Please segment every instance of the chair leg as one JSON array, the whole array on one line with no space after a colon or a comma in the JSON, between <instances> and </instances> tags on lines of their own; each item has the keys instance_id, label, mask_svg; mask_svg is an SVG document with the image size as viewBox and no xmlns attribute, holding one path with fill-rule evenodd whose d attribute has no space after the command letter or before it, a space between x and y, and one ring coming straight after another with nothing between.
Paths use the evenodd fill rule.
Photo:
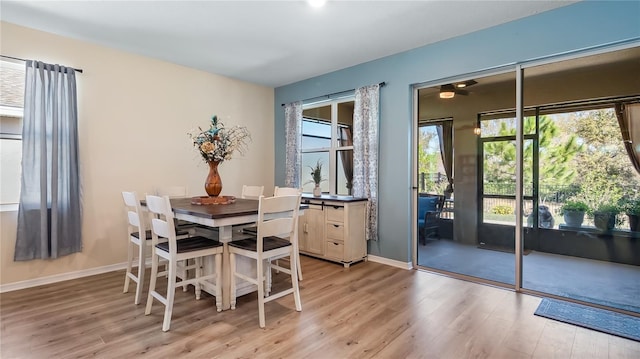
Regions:
<instances>
[{"instance_id":1,"label":"chair leg","mask_svg":"<svg viewBox=\"0 0 640 359\"><path fill-rule=\"evenodd\" d=\"M188 276L188 269L185 269L181 270L181 278L182 280L186 280L189 279ZM188 284L185 284L181 287L183 287L183 292L187 292L188 290ZM184 266L185 268L189 266L189 261L188 259L183 261L184 262Z\"/></svg>"},{"instance_id":2,"label":"chair leg","mask_svg":"<svg viewBox=\"0 0 640 359\"><path fill-rule=\"evenodd\" d=\"M215 293L217 311L220 312L222 311L222 254L216 254L214 259L215 263L216 271L216 284L215 288L216 294Z\"/></svg>"},{"instance_id":3,"label":"chair leg","mask_svg":"<svg viewBox=\"0 0 640 359\"><path fill-rule=\"evenodd\" d=\"M267 260L267 264L265 270L265 296L269 296L271 292L272 280L272 273L271 260Z\"/></svg>"},{"instance_id":4,"label":"chair leg","mask_svg":"<svg viewBox=\"0 0 640 359\"><path fill-rule=\"evenodd\" d=\"M138 270L136 291L135 300L135 304L138 305L141 300L144 283L146 266L146 243L142 242L139 246L138 257Z\"/></svg>"},{"instance_id":5,"label":"chair leg","mask_svg":"<svg viewBox=\"0 0 640 359\"><path fill-rule=\"evenodd\" d=\"M297 241L297 239L295 244L294 242L294 248L297 266L297 268L298 280L302 281L303 279L302 275L302 271L300 263L300 257L298 245Z\"/></svg>"},{"instance_id":6,"label":"chair leg","mask_svg":"<svg viewBox=\"0 0 640 359\"><path fill-rule=\"evenodd\" d=\"M230 280L230 305L232 310L236 310L236 260L234 252L229 254L230 269L231 273Z\"/></svg>"},{"instance_id":7,"label":"chair leg","mask_svg":"<svg viewBox=\"0 0 640 359\"><path fill-rule=\"evenodd\" d=\"M196 258L195 259L195 266L196 264L195 272L195 276L197 280L194 285L195 289L196 300L200 300L201 296L201 285L199 281L200 276L201 278L203 274L202 257L198 257Z\"/></svg>"},{"instance_id":8,"label":"chair leg","mask_svg":"<svg viewBox=\"0 0 640 359\"><path fill-rule=\"evenodd\" d=\"M152 268L149 288L147 302L145 310L145 315L149 315L151 311L153 302L153 297L152 293L155 292L156 283L158 274L158 270L159 258L155 253L155 249L152 249Z\"/></svg>"},{"instance_id":9,"label":"chair leg","mask_svg":"<svg viewBox=\"0 0 640 359\"><path fill-rule=\"evenodd\" d=\"M297 278L298 271L297 269L299 264L298 262L298 258L292 246L292 251L290 254L290 263L291 267L290 270L291 276L291 280L293 288L294 300L296 308L298 312L302 311L301 301L299 289L298 276Z\"/></svg>"},{"instance_id":10,"label":"chair leg","mask_svg":"<svg viewBox=\"0 0 640 359\"><path fill-rule=\"evenodd\" d=\"M264 290L264 277L265 279L263 268L263 260L257 260L256 277L257 280L258 298L259 324L260 328L264 328L266 325L264 303L265 305Z\"/></svg>"},{"instance_id":11,"label":"chair leg","mask_svg":"<svg viewBox=\"0 0 640 359\"><path fill-rule=\"evenodd\" d=\"M170 324L172 313L172 309L175 295L176 285L176 263L172 261L169 265L168 281L165 311L162 330L167 332L170 328Z\"/></svg>"},{"instance_id":12,"label":"chair leg","mask_svg":"<svg viewBox=\"0 0 640 359\"><path fill-rule=\"evenodd\" d=\"M129 239L128 247L127 262L127 266L125 276L125 280L124 284L123 293L127 293L129 289L130 280L129 276L132 270L133 252L133 243Z\"/></svg>"}]
</instances>

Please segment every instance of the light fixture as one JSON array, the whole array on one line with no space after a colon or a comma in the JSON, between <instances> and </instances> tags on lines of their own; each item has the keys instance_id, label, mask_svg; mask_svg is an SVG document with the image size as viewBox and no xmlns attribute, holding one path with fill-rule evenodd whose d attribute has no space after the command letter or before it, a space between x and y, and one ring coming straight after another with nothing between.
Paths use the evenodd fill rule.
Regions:
<instances>
[{"instance_id":1,"label":"light fixture","mask_svg":"<svg viewBox=\"0 0 640 359\"><path fill-rule=\"evenodd\" d=\"M307 0L307 3L311 6L317 8L319 8L325 5L326 4L326 0Z\"/></svg>"},{"instance_id":2,"label":"light fixture","mask_svg":"<svg viewBox=\"0 0 640 359\"><path fill-rule=\"evenodd\" d=\"M454 85L448 84L446 85L442 85L440 88L439 97L443 99L449 99L454 97L455 95L455 90L453 86Z\"/></svg>"},{"instance_id":3,"label":"light fixture","mask_svg":"<svg viewBox=\"0 0 640 359\"><path fill-rule=\"evenodd\" d=\"M480 135L481 133L481 128L477 127L476 126L473 130L473 133L476 135Z\"/></svg>"}]
</instances>

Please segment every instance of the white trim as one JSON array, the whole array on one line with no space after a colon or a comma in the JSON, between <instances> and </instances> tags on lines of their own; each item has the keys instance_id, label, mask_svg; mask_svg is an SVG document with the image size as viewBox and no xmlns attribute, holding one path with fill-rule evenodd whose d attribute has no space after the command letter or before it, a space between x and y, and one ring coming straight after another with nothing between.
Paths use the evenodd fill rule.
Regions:
<instances>
[{"instance_id":1,"label":"white trim","mask_svg":"<svg viewBox=\"0 0 640 359\"><path fill-rule=\"evenodd\" d=\"M0 212L5 212L18 211L19 207L18 203L8 203L6 204L0 204Z\"/></svg>"},{"instance_id":2,"label":"white trim","mask_svg":"<svg viewBox=\"0 0 640 359\"><path fill-rule=\"evenodd\" d=\"M6 106L0 106L0 116L12 117L17 118L22 118L23 116L24 111L22 107Z\"/></svg>"},{"instance_id":3,"label":"white trim","mask_svg":"<svg viewBox=\"0 0 640 359\"><path fill-rule=\"evenodd\" d=\"M412 262L403 262L382 257L369 254L368 259L369 261L383 264L395 267L402 269L409 270L413 269L413 265Z\"/></svg>"},{"instance_id":4,"label":"white trim","mask_svg":"<svg viewBox=\"0 0 640 359\"><path fill-rule=\"evenodd\" d=\"M81 278L94 275L106 273L114 271L126 269L126 262L121 263L72 272L65 273L44 277L11 283L0 285L0 293L3 293L18 290L49 284L75 279Z\"/></svg>"}]
</instances>

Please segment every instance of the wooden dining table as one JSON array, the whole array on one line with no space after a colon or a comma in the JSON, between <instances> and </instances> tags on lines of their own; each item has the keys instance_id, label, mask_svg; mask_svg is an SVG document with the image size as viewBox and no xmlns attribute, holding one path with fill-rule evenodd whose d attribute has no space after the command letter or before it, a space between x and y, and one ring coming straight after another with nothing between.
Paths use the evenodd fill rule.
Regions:
<instances>
[{"instance_id":1,"label":"wooden dining table","mask_svg":"<svg viewBox=\"0 0 640 359\"><path fill-rule=\"evenodd\" d=\"M190 198L170 199L175 218L215 229L218 233L218 239L224 246L222 269L222 294L223 310L230 309L230 285L231 273L228 244L233 238L233 226L248 223L252 223L258 221L258 200L244 199L237 198L233 203L226 204L198 205L192 204ZM250 259L239 256L235 262L239 271L251 276L255 275L256 263ZM258 290L254 285L238 278L236 295L239 296ZM211 271L214 267L212 258L205 260L204 268L205 273ZM304 213L304 209L309 206L303 204L300 208L299 216ZM205 287L202 289L213 295L211 291Z\"/></svg>"}]
</instances>

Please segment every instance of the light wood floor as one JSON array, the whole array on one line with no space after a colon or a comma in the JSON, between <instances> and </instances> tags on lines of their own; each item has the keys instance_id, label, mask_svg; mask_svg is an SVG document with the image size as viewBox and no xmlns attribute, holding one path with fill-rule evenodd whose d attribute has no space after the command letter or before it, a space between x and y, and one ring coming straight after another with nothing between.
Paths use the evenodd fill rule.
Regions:
<instances>
[{"instance_id":1,"label":"light wood floor","mask_svg":"<svg viewBox=\"0 0 640 359\"><path fill-rule=\"evenodd\" d=\"M288 296L266 305L267 329L258 328L256 297L252 294L240 297L236 311L216 312L214 299L208 295L198 302L194 299L192 286L187 294L178 289L170 332L161 332L163 309L156 301L151 316L144 316L144 305L133 305L133 285L130 293L122 294L124 272L114 272L47 286L0 294L0 358L129 358L143 356L157 358L457 358L640 358L640 343L539 317L533 315L540 298L424 272L403 270L371 262L357 264L348 269L333 263L303 257L304 280L300 284L304 311L295 313L293 298ZM275 275L275 281L284 282L283 275Z\"/></svg>"}]
</instances>

